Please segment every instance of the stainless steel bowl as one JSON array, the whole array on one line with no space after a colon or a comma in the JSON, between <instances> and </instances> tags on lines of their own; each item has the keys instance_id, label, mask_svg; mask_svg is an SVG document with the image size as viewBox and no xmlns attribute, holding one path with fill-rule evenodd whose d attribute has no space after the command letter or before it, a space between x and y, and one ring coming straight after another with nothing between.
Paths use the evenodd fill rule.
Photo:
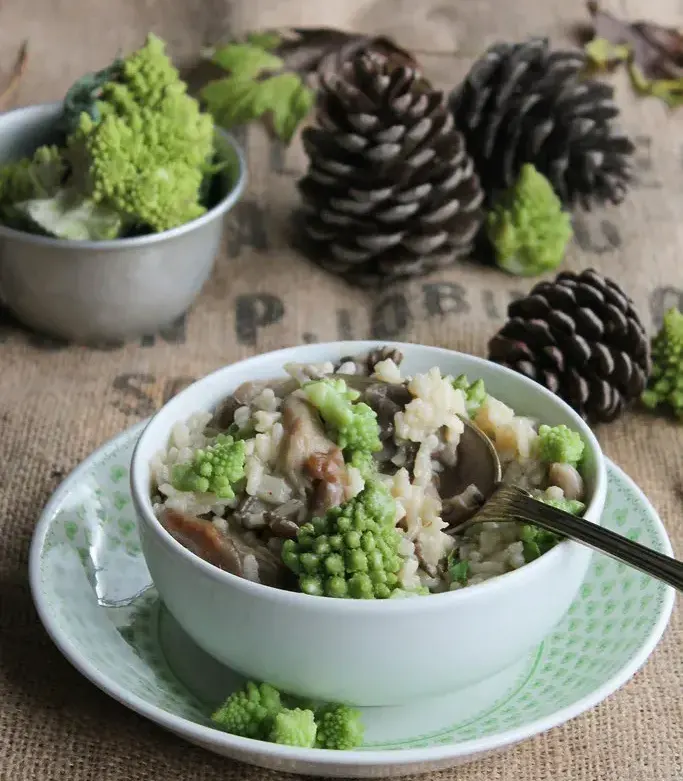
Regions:
<instances>
[{"instance_id":1,"label":"stainless steel bowl","mask_svg":"<svg viewBox=\"0 0 683 781\"><path fill-rule=\"evenodd\" d=\"M0 301L28 326L51 335L82 343L127 339L154 332L173 322L188 309L211 273L223 231L223 217L239 199L246 184L246 166L243 153L229 134L217 130L217 153L226 164L220 183L222 189L217 204L203 216L184 225L162 233L110 241L72 241L32 235L0 225ZM41 144L51 142L54 125L60 114L61 103L23 107L0 116L0 163L29 155Z\"/></svg>"}]
</instances>

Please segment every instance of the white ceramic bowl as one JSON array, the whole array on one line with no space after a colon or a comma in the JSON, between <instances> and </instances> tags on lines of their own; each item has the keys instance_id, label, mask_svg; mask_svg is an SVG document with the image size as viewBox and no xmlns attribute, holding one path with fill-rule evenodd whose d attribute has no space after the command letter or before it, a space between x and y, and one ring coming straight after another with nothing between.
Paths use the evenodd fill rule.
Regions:
<instances>
[{"instance_id":1,"label":"white ceramic bowl","mask_svg":"<svg viewBox=\"0 0 683 781\"><path fill-rule=\"evenodd\" d=\"M154 582L166 606L193 640L210 655L249 678L267 681L289 693L364 706L401 704L478 682L516 662L546 636L565 614L580 586L590 561L591 550L568 540L523 568L466 589L418 598L387 601L340 600L278 590L238 578L203 561L176 541L155 517L150 499L151 479L149 463L154 454L167 445L172 425L198 411L210 411L243 381L282 376L284 363L332 361L386 344L378 342L343 342L302 346L261 355L224 368L194 383L167 403L149 422L138 442L132 459L131 488L138 515L144 555ZM489 392L512 406L517 413L530 415L551 425L565 424L579 431L587 444L586 473L589 496L586 518L599 523L606 496L606 468L597 440L579 416L553 394L528 379L482 359L438 348L408 344L396 344L404 353L403 371L407 374L421 373L436 365L449 374L483 379Z\"/></svg>"}]
</instances>

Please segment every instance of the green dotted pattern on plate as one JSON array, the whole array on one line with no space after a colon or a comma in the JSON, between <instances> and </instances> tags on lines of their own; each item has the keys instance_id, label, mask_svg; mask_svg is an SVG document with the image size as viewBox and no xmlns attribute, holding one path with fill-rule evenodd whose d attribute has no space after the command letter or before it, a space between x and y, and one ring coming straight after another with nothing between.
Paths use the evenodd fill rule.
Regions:
<instances>
[{"instance_id":1,"label":"green dotted pattern on plate","mask_svg":"<svg viewBox=\"0 0 683 781\"><path fill-rule=\"evenodd\" d=\"M148 577L140 549L135 518L128 487L128 466L134 443L134 437L112 443L62 505L47 536L42 557L43 586L54 611L76 648L112 680L147 702L196 723L209 724L206 708L174 678L160 647L158 636L159 601L153 589L145 593L130 607L102 607L102 598L115 604L122 583L134 594L136 581L142 586ZM530 658L528 666L515 685L493 705L475 717L434 732L391 743L368 743L365 748L416 748L467 741L522 726L572 704L606 682L632 658L659 619L668 587L604 556L596 555L579 595L560 624ZM611 476L603 525L660 551L662 542L650 517L629 485Z\"/></svg>"}]
</instances>

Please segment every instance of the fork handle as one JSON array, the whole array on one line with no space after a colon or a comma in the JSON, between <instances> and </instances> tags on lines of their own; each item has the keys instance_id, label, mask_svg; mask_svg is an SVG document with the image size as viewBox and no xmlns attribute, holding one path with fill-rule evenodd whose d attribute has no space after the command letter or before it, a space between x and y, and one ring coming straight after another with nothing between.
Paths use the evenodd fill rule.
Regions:
<instances>
[{"instance_id":1,"label":"fork handle","mask_svg":"<svg viewBox=\"0 0 683 781\"><path fill-rule=\"evenodd\" d=\"M545 504L529 496L524 496L524 501L515 507L516 520L531 523L558 534L581 542L596 550L608 555L668 584L678 590L683 592L683 563L671 557L653 550L628 538L586 520Z\"/></svg>"}]
</instances>

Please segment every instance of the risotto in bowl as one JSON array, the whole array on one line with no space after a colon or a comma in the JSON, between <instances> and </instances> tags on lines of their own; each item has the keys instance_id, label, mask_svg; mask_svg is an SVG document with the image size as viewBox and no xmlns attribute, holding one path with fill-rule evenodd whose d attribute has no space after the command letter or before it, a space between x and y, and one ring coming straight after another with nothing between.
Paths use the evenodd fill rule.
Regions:
<instances>
[{"instance_id":1,"label":"risotto in bowl","mask_svg":"<svg viewBox=\"0 0 683 781\"><path fill-rule=\"evenodd\" d=\"M480 524L460 531L461 524L475 514L491 490L490 473L469 462L464 433L472 424L490 438L501 460L503 481L521 485L538 498L599 523L606 493L606 473L599 447L588 426L564 403L536 383L487 361L437 348L403 344L349 342L299 347L259 356L223 369L193 384L166 404L144 429L133 456L131 480L145 558L160 596L181 626L206 652L249 678L265 680L292 694L359 705L392 705L475 683L510 666L541 641L566 612L585 575L591 555L589 549L520 523Z\"/></svg>"}]
</instances>

